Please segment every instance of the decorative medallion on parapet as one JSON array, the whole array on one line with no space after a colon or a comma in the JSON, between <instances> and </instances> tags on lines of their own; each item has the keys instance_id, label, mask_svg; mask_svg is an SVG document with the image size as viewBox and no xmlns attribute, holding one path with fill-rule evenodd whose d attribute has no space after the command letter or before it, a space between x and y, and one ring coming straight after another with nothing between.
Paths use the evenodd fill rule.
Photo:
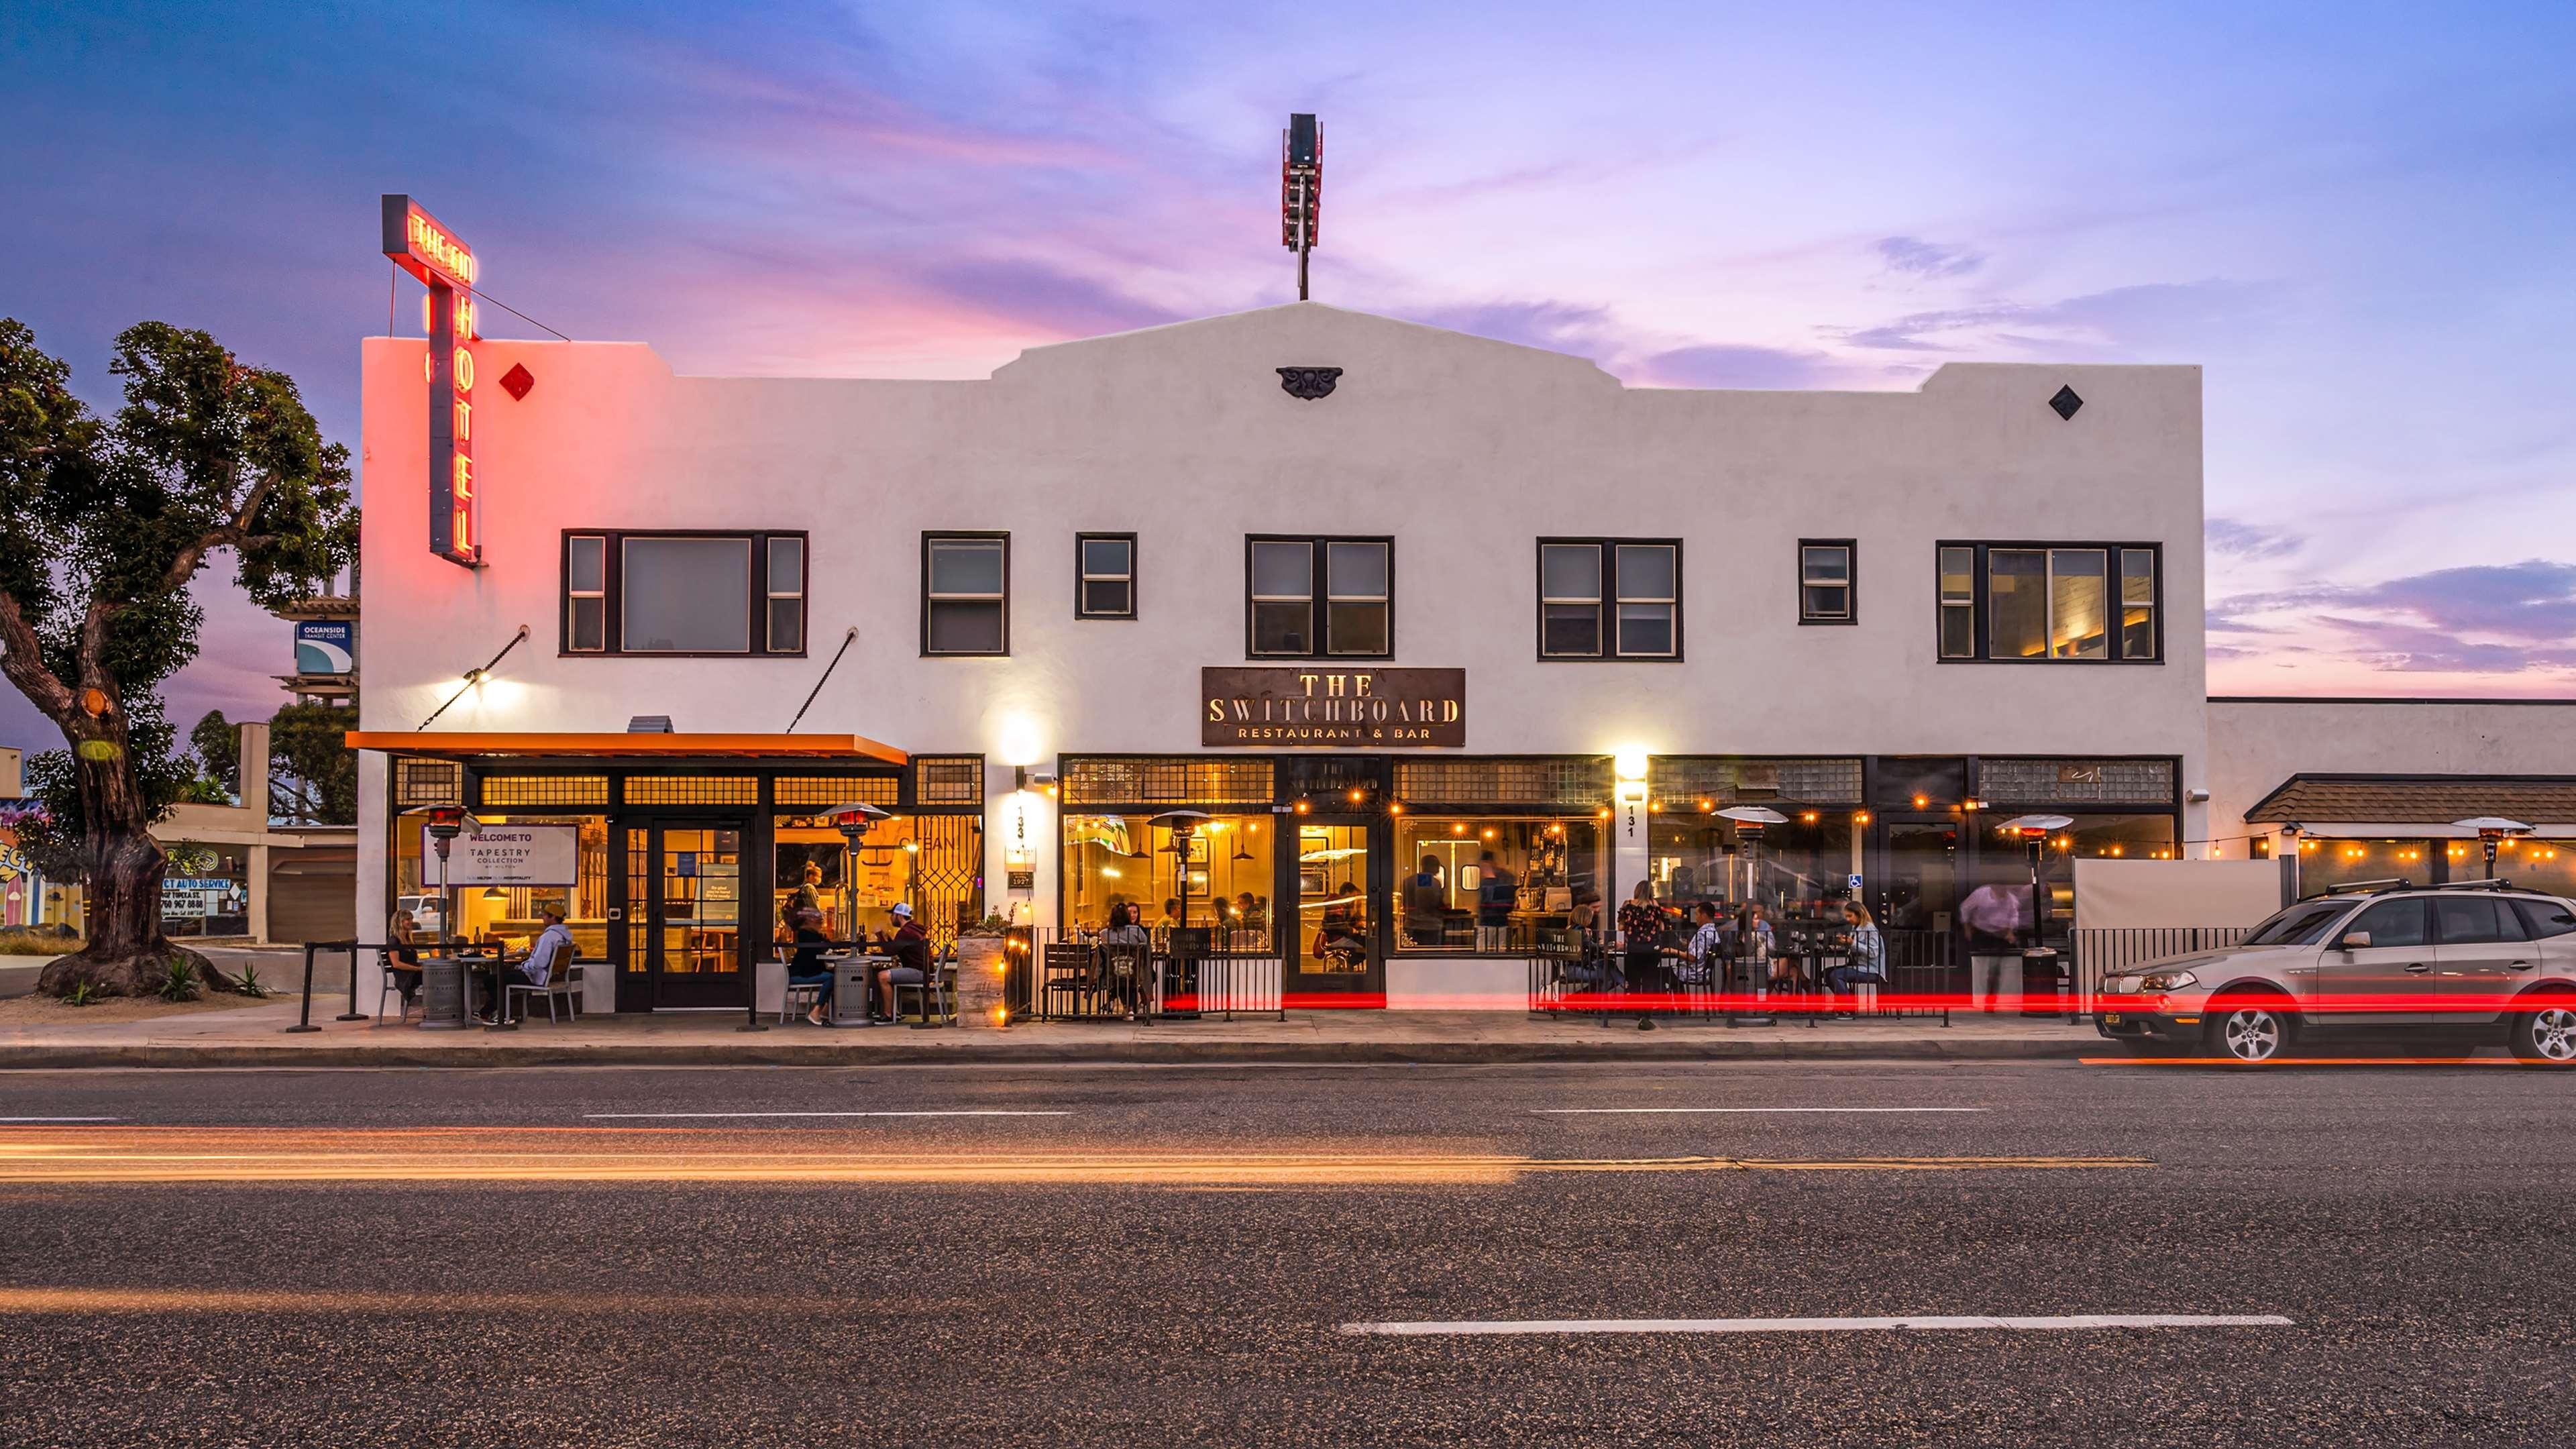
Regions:
<instances>
[{"instance_id":1,"label":"decorative medallion on parapet","mask_svg":"<svg viewBox=\"0 0 2576 1449\"><path fill-rule=\"evenodd\" d=\"M1317 400L1332 394L1343 369L1336 367L1297 366L1277 368L1283 390L1293 397L1303 400Z\"/></svg>"}]
</instances>

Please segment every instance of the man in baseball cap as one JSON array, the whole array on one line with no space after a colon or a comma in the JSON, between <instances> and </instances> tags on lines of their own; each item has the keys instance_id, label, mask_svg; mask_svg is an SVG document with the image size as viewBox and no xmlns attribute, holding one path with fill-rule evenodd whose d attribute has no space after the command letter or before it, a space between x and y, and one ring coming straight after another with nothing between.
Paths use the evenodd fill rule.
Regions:
<instances>
[{"instance_id":1,"label":"man in baseball cap","mask_svg":"<svg viewBox=\"0 0 2576 1449\"><path fill-rule=\"evenodd\" d=\"M894 965L878 967L875 974L877 1002L882 1011L872 1019L891 1023L896 1017L895 986L918 985L928 981L931 964L929 954L929 932L916 919L910 903L899 902L891 909L896 929L889 935L881 934L876 944L882 953L893 958Z\"/></svg>"}]
</instances>

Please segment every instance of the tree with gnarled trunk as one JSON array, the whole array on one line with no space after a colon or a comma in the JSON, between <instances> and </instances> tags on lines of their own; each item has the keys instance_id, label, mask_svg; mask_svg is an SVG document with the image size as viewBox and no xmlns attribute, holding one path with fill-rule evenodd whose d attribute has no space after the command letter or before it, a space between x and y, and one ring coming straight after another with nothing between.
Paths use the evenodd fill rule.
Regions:
<instances>
[{"instance_id":1,"label":"tree with gnarled trunk","mask_svg":"<svg viewBox=\"0 0 2576 1449\"><path fill-rule=\"evenodd\" d=\"M206 333L147 321L117 337L110 371L123 380L124 403L111 418L96 417L69 391L69 367L40 350L31 329L0 317L0 672L62 730L69 752L40 758L31 774L58 783L45 794L50 829L76 845L87 889L87 947L46 966L38 989L59 996L84 983L109 994L146 994L161 982L174 958L192 961L204 981L229 984L202 959L162 935L159 896L168 861L149 832L194 772L173 767L173 733L162 719L155 688L195 655L200 614L186 587L214 553L231 550L240 587L265 607L304 595L349 564L357 535L347 449L325 442L289 377L243 364Z\"/></svg>"}]
</instances>

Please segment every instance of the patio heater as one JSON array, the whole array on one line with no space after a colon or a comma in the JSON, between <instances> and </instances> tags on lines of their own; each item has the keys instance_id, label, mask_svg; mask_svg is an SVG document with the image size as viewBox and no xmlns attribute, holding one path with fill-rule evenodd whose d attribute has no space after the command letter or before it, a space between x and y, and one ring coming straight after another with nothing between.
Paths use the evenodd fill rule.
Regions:
<instances>
[{"instance_id":1,"label":"patio heater","mask_svg":"<svg viewBox=\"0 0 2576 1449\"><path fill-rule=\"evenodd\" d=\"M480 822L460 806L433 806L426 811L427 827L439 865L440 932L438 944L442 952L452 956L457 918L456 900L449 881L449 863L452 840L468 829L479 830ZM472 1023L470 1008L470 976L459 961L459 1000L464 1016L454 1029L470 1027ZM500 1011L499 1003L495 1003L496 1021L505 1020Z\"/></svg>"},{"instance_id":2,"label":"patio heater","mask_svg":"<svg viewBox=\"0 0 2576 1449\"><path fill-rule=\"evenodd\" d=\"M2032 941L2023 954L2023 1014L2028 1015L2029 981L2033 965L2045 963L2060 987L2067 981L2064 974L2056 969L2056 951L2045 944L2043 879L2046 842L2051 835L2074 824L2071 817L2054 814L2026 814L2001 823L1999 831L2024 843L2027 852L2031 913ZM2070 1021L2081 1017L2080 991L2075 1012Z\"/></svg>"},{"instance_id":3,"label":"patio heater","mask_svg":"<svg viewBox=\"0 0 2576 1449\"><path fill-rule=\"evenodd\" d=\"M2453 822L2455 827L2475 831L2482 848L2486 877L2494 878L2499 845L2502 840L2530 835L2535 828L2530 824L2502 817L2474 817Z\"/></svg>"},{"instance_id":4,"label":"patio heater","mask_svg":"<svg viewBox=\"0 0 2576 1449\"><path fill-rule=\"evenodd\" d=\"M1788 823L1786 816L1765 806L1737 805L1713 811L1715 815L1733 822L1745 851L1747 877L1746 896L1747 902L1758 904L1759 877L1759 848L1766 826ZM1767 983L1770 963L1766 960L1758 963L1751 985L1751 993L1757 1002L1767 999ZM1766 1014L1729 1018L1734 1024L1760 1026L1774 1024L1774 1018Z\"/></svg>"},{"instance_id":5,"label":"patio heater","mask_svg":"<svg viewBox=\"0 0 2576 1449\"><path fill-rule=\"evenodd\" d=\"M1168 950L1174 993L1195 998L1197 986L1192 958L1184 953L1184 933L1188 932L1190 849L1205 821L1214 818L1204 811L1174 809L1152 817L1152 822L1166 826L1173 840L1165 849L1176 855L1176 893L1179 903L1178 918L1181 924L1176 927ZM1182 1012L1165 1011L1156 1014L1195 1020L1199 1013L1196 1009Z\"/></svg>"},{"instance_id":6,"label":"patio heater","mask_svg":"<svg viewBox=\"0 0 2576 1449\"><path fill-rule=\"evenodd\" d=\"M862 842L877 822L891 817L889 812L867 802L848 802L829 807L823 814L843 837L845 844L842 890L845 939L856 943L858 932L855 873Z\"/></svg>"}]
</instances>

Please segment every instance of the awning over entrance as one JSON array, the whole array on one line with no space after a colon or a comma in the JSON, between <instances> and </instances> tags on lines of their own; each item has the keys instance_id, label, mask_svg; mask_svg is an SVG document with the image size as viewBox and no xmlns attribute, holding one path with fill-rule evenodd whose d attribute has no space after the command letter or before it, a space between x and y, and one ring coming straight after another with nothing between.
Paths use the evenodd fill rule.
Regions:
<instances>
[{"instance_id":1,"label":"awning over entrance","mask_svg":"<svg viewBox=\"0 0 2576 1449\"><path fill-rule=\"evenodd\" d=\"M2297 823L2310 835L2403 836L2427 838L2474 838L2475 831L2458 828L2453 821L2497 815L2535 825L2543 836L2576 829L2576 777L2295 774L2246 813L2253 824Z\"/></svg>"},{"instance_id":2,"label":"awning over entrance","mask_svg":"<svg viewBox=\"0 0 2576 1449\"><path fill-rule=\"evenodd\" d=\"M550 758L629 757L858 758L904 766L911 760L904 750L853 734L750 734L630 732L453 732L347 731L343 738L348 747L417 756L455 759L525 756Z\"/></svg>"}]
</instances>

